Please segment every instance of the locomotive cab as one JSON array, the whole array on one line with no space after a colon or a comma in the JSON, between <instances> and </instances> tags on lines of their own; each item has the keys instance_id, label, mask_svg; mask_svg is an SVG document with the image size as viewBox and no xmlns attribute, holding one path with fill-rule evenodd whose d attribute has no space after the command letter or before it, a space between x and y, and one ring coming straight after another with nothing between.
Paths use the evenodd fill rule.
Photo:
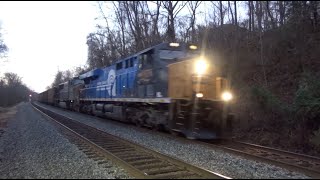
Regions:
<instances>
[{"instance_id":1,"label":"locomotive cab","mask_svg":"<svg viewBox=\"0 0 320 180\"><path fill-rule=\"evenodd\" d=\"M199 52L195 51L180 55L180 58L175 58L176 62L168 64L168 96L173 100L170 109L171 117L169 127L171 131L180 132L182 133L191 139L212 139L230 136L232 129L232 116L230 112L229 104L232 98L232 94L228 90L228 83L227 79L218 75L215 71L212 61L210 61L201 56ZM185 49L196 46L191 46L184 47Z\"/></svg>"},{"instance_id":2,"label":"locomotive cab","mask_svg":"<svg viewBox=\"0 0 320 180\"><path fill-rule=\"evenodd\" d=\"M222 137L227 137L231 134L232 116L230 112L229 104L232 98L232 94L228 90L228 83L227 79L218 75L215 71L212 62L201 56L201 53L196 46L183 43L165 43L158 47L144 52L139 55L139 70L137 78L138 94L138 98L153 98L158 99L167 98L169 101L168 110L167 122L166 126L169 131L181 133L191 139L212 139Z\"/></svg>"}]
</instances>

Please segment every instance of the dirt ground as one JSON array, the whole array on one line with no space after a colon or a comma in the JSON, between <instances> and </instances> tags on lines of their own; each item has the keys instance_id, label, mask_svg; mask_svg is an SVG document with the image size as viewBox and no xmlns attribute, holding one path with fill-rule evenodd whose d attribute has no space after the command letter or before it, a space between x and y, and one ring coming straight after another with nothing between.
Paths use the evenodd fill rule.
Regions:
<instances>
[{"instance_id":1,"label":"dirt ground","mask_svg":"<svg viewBox=\"0 0 320 180\"><path fill-rule=\"evenodd\" d=\"M0 107L0 131L4 131L2 130L7 127L7 123L10 118L14 115L16 114L17 110L17 106L12 106L14 107L4 108Z\"/></svg>"}]
</instances>

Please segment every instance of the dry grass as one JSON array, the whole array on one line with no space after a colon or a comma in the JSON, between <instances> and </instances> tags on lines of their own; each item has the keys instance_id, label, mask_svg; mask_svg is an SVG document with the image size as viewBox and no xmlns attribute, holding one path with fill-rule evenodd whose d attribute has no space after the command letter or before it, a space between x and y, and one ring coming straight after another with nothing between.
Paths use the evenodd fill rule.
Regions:
<instances>
[{"instance_id":1,"label":"dry grass","mask_svg":"<svg viewBox=\"0 0 320 180\"><path fill-rule=\"evenodd\" d=\"M8 120L13 116L16 114L17 110L16 106L8 108L0 108L0 129L5 128L6 128Z\"/></svg>"},{"instance_id":2,"label":"dry grass","mask_svg":"<svg viewBox=\"0 0 320 180\"><path fill-rule=\"evenodd\" d=\"M7 108L0 107L0 113L4 112L8 109Z\"/></svg>"}]
</instances>

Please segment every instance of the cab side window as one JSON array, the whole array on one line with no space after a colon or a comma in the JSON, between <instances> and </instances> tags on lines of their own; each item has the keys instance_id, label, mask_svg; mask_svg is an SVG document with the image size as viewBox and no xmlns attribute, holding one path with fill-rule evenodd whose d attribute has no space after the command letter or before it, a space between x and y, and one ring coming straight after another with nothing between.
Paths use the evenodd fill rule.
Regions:
<instances>
[{"instance_id":1,"label":"cab side window","mask_svg":"<svg viewBox=\"0 0 320 180\"><path fill-rule=\"evenodd\" d=\"M128 68L129 66L129 59L127 60L125 60L125 68Z\"/></svg>"},{"instance_id":2,"label":"cab side window","mask_svg":"<svg viewBox=\"0 0 320 180\"><path fill-rule=\"evenodd\" d=\"M122 69L122 62L120 62L116 64L116 70L118 70Z\"/></svg>"},{"instance_id":3,"label":"cab side window","mask_svg":"<svg viewBox=\"0 0 320 180\"><path fill-rule=\"evenodd\" d=\"M151 50L143 54L139 55L139 68L141 69L145 69L152 68L153 64L153 50Z\"/></svg>"},{"instance_id":4,"label":"cab side window","mask_svg":"<svg viewBox=\"0 0 320 180\"><path fill-rule=\"evenodd\" d=\"M132 66L133 68L134 64L133 59L130 59L130 64L129 62L131 68Z\"/></svg>"}]
</instances>

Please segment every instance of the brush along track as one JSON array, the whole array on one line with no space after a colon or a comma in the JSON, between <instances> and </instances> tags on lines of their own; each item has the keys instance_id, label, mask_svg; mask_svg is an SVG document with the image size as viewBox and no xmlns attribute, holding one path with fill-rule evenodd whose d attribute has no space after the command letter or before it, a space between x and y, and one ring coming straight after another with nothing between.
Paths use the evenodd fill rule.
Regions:
<instances>
[{"instance_id":1,"label":"brush along track","mask_svg":"<svg viewBox=\"0 0 320 180\"><path fill-rule=\"evenodd\" d=\"M264 161L269 163L274 164L287 169L300 172L310 176L314 178L320 178L320 158L291 152L281 150L263 146L252 144L237 141L222 139L218 140L206 140L203 142L209 143L215 147L218 147L229 152L233 153L260 161Z\"/></svg>"},{"instance_id":2,"label":"brush along track","mask_svg":"<svg viewBox=\"0 0 320 180\"><path fill-rule=\"evenodd\" d=\"M55 113L43 107L33 104L36 109L44 113L52 119L73 133L80 138L82 143L77 143L81 149L87 149L85 153L96 160L102 160L101 163L105 162L102 158L110 159L115 163L125 169L131 176L138 178L162 178L160 179L169 178L190 178L194 179L199 178L215 178L229 178L213 172L199 168L176 159L159 153L117 137L114 136L87 125L78 122L71 119Z\"/></svg>"}]
</instances>

